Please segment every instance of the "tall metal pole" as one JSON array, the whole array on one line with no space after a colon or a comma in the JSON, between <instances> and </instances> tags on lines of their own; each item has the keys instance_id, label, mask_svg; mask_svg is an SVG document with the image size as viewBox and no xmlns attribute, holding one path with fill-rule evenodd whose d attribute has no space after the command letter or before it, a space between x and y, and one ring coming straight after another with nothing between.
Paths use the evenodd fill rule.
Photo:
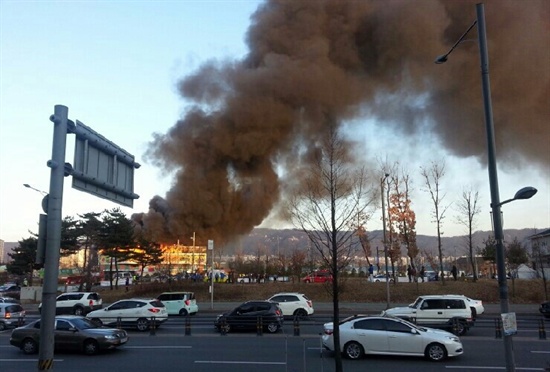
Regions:
<instances>
[{"instance_id":1,"label":"tall metal pole","mask_svg":"<svg viewBox=\"0 0 550 372\"><path fill-rule=\"evenodd\" d=\"M386 222L385 215L386 217L385 202L385 198L384 183L387 178L390 174L385 174L384 178L381 179L381 196L382 210L383 232L383 238L384 252L385 264L386 286L386 309L390 309L390 290L389 286L388 265L388 251L387 247L386 226Z\"/></svg>"},{"instance_id":2,"label":"tall metal pole","mask_svg":"<svg viewBox=\"0 0 550 372\"><path fill-rule=\"evenodd\" d=\"M495 146L494 129L490 87L489 70L489 63L486 38L486 33L484 9L484 4L476 4L478 34L480 55L482 84L488 153L488 167L490 186L492 215L493 219L496 244L496 253L499 293L501 313L505 314L509 313L508 289L506 279L505 261L503 241L504 237L501 216L501 206L499 193ZM503 337L506 366L507 372L515 372L515 367L514 352L513 348L512 335L507 335L506 331Z\"/></svg>"},{"instance_id":3,"label":"tall metal pole","mask_svg":"<svg viewBox=\"0 0 550 372\"><path fill-rule=\"evenodd\" d=\"M44 280L42 298L40 336L38 370L53 370L55 314L60 252L62 213L62 204L65 158L68 112L68 108L57 104L54 109L54 113L50 118L54 125L52 152L52 158L47 162L47 166L51 168L49 194L47 206L47 230L46 251L44 269Z\"/></svg>"}]
</instances>

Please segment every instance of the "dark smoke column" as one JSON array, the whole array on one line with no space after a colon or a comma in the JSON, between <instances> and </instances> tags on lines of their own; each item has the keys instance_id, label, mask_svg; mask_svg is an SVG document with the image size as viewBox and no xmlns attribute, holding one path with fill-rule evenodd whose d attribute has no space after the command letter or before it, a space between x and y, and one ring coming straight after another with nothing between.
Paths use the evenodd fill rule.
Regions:
<instances>
[{"instance_id":1,"label":"dark smoke column","mask_svg":"<svg viewBox=\"0 0 550 372\"><path fill-rule=\"evenodd\" d=\"M459 62L447 67L444 76L434 76L431 57L453 42L475 16L473 2L431 1L266 1L254 14L246 37L250 52L243 60L224 62L210 61L179 83L181 96L192 103L183 117L165 134L156 134L148 153L149 159L165 169L178 171L174 185L164 198L152 198L149 212L136 217L158 236L170 240L196 230L199 237L224 241L248 232L263 221L286 193L292 192L301 180L301 170L307 167L331 121L344 126L349 120L364 117L377 120L380 125L391 129L396 138L430 132L435 134L449 151L458 156L475 156L486 162L480 90L476 62L472 61L470 48L477 48L476 43L464 44L452 58ZM493 101L498 151L507 166L519 166L527 159L547 169L550 162L545 142L550 136L547 120L550 115L550 69L544 65L550 58L550 2L532 0L527 7L515 1L486 1L487 22L507 24L488 41L491 46L491 60L500 62L492 67ZM351 140L348 147L350 162L356 161ZM525 55L529 55L529 67L525 63Z\"/></svg>"}]
</instances>

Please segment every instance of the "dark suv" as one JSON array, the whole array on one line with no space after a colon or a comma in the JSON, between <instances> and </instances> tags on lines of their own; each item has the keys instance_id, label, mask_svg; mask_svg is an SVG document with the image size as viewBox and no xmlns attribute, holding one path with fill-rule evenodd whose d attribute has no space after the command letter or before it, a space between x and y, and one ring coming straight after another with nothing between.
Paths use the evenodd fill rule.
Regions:
<instances>
[{"instance_id":1,"label":"dark suv","mask_svg":"<svg viewBox=\"0 0 550 372\"><path fill-rule=\"evenodd\" d=\"M271 333L277 332L283 326L283 314L277 303L272 301L247 301L231 311L218 316L214 323L215 326L218 331L228 332L235 329L258 329L259 326Z\"/></svg>"}]
</instances>

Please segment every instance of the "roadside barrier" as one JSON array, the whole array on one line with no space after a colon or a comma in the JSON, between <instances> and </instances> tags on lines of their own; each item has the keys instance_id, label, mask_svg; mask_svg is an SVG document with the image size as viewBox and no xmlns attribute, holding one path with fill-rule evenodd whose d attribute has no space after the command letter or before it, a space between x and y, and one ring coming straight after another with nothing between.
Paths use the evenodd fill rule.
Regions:
<instances>
[{"instance_id":1,"label":"roadside barrier","mask_svg":"<svg viewBox=\"0 0 550 372\"><path fill-rule=\"evenodd\" d=\"M154 336L155 334L156 336L156 319L155 317L151 317L151 320L149 325L150 331L150 335Z\"/></svg>"},{"instance_id":2,"label":"roadside barrier","mask_svg":"<svg viewBox=\"0 0 550 372\"><path fill-rule=\"evenodd\" d=\"M191 335L191 321L189 316L186 316L185 323L185 335Z\"/></svg>"},{"instance_id":3,"label":"roadside barrier","mask_svg":"<svg viewBox=\"0 0 550 372\"><path fill-rule=\"evenodd\" d=\"M495 318L494 322L495 324L495 338L502 338L502 320L499 318Z\"/></svg>"},{"instance_id":4,"label":"roadside barrier","mask_svg":"<svg viewBox=\"0 0 550 372\"><path fill-rule=\"evenodd\" d=\"M220 333L222 336L226 336L227 332L227 327L226 329L227 323L226 319L224 316L221 321L220 332Z\"/></svg>"},{"instance_id":5,"label":"roadside barrier","mask_svg":"<svg viewBox=\"0 0 550 372\"><path fill-rule=\"evenodd\" d=\"M17 326L19 327L24 325L25 323L24 317L20 317L22 316L18 317L18 318Z\"/></svg>"},{"instance_id":6,"label":"roadside barrier","mask_svg":"<svg viewBox=\"0 0 550 372\"><path fill-rule=\"evenodd\" d=\"M257 336L262 336L263 334L263 321L261 316L258 316L257 319Z\"/></svg>"},{"instance_id":7,"label":"roadside barrier","mask_svg":"<svg viewBox=\"0 0 550 372\"><path fill-rule=\"evenodd\" d=\"M539 339L544 340L546 339L546 334L544 321L542 318L539 322Z\"/></svg>"},{"instance_id":8,"label":"roadside barrier","mask_svg":"<svg viewBox=\"0 0 550 372\"><path fill-rule=\"evenodd\" d=\"M122 322L121 317L117 317L116 327L119 329L122 329Z\"/></svg>"},{"instance_id":9,"label":"roadside barrier","mask_svg":"<svg viewBox=\"0 0 550 372\"><path fill-rule=\"evenodd\" d=\"M300 336L300 330L299 317L296 315L295 314L293 322L294 336Z\"/></svg>"}]
</instances>

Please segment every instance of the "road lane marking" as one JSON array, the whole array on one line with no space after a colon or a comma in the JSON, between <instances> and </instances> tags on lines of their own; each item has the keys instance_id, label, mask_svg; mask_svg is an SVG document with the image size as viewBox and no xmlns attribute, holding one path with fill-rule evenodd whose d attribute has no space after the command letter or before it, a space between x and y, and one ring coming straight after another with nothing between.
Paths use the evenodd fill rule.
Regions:
<instances>
[{"instance_id":1,"label":"road lane marking","mask_svg":"<svg viewBox=\"0 0 550 372\"><path fill-rule=\"evenodd\" d=\"M242 361L194 361L194 363L199 364L229 364L234 365L238 364L253 365L286 365L286 362L262 362Z\"/></svg>"},{"instance_id":2,"label":"road lane marking","mask_svg":"<svg viewBox=\"0 0 550 372\"><path fill-rule=\"evenodd\" d=\"M455 369L474 370L506 370L506 367L481 366L445 366L445 368L450 369ZM532 371L545 371L545 368L541 368L517 367L516 365L515 370Z\"/></svg>"},{"instance_id":3,"label":"road lane marking","mask_svg":"<svg viewBox=\"0 0 550 372\"><path fill-rule=\"evenodd\" d=\"M175 346L169 345L167 346L125 346L122 348L127 349L173 349L190 349L193 347L191 346Z\"/></svg>"}]
</instances>

